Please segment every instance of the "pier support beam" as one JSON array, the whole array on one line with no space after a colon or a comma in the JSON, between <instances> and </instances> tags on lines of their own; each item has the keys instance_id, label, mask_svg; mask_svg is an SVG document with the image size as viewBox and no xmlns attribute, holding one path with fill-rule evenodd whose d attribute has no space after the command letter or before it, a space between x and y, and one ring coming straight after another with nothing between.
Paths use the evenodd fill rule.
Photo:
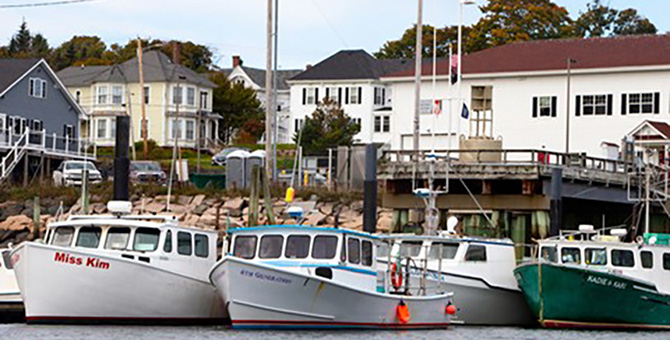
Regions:
<instances>
[{"instance_id":1,"label":"pier support beam","mask_svg":"<svg viewBox=\"0 0 670 340\"><path fill-rule=\"evenodd\" d=\"M558 235L562 225L563 209L562 194L563 196L563 184L562 180L563 174L561 168L556 168L552 170L551 180L550 203L550 225L549 236L553 236Z\"/></svg>"},{"instance_id":2,"label":"pier support beam","mask_svg":"<svg viewBox=\"0 0 670 340\"><path fill-rule=\"evenodd\" d=\"M365 151L365 162L364 185L363 229L364 231L372 233L376 232L377 214L377 150L375 144L367 144Z\"/></svg>"}]
</instances>

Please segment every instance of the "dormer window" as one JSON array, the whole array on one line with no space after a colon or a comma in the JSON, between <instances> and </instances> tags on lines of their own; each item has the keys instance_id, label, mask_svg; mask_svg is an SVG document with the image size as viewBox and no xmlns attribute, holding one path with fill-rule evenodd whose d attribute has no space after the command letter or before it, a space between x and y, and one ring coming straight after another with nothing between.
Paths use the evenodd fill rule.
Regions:
<instances>
[{"instance_id":1,"label":"dormer window","mask_svg":"<svg viewBox=\"0 0 670 340\"><path fill-rule=\"evenodd\" d=\"M44 80L40 78L30 78L29 81L29 95L33 97L40 98L46 98L46 86L47 82Z\"/></svg>"}]
</instances>

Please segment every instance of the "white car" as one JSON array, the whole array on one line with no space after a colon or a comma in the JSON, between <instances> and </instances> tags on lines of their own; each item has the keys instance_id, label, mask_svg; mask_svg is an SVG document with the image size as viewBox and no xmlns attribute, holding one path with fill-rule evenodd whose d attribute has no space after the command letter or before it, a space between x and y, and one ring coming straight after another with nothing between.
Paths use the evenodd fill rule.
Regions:
<instances>
[{"instance_id":1,"label":"white car","mask_svg":"<svg viewBox=\"0 0 670 340\"><path fill-rule=\"evenodd\" d=\"M58 168L53 174L53 178L55 186L82 186L83 170L87 169L89 173L89 183L93 184L102 182L102 177L100 172L91 161L63 161Z\"/></svg>"}]
</instances>

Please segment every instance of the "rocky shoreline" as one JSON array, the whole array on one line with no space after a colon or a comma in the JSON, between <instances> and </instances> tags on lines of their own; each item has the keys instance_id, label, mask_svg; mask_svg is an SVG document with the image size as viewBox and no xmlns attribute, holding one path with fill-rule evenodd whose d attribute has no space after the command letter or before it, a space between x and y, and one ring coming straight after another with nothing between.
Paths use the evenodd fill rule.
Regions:
<instances>
[{"instance_id":1,"label":"rocky shoreline","mask_svg":"<svg viewBox=\"0 0 670 340\"><path fill-rule=\"evenodd\" d=\"M146 197L133 197L133 214L166 215L175 215L183 225L224 232L226 228L243 227L248 224L249 199L240 197L208 198L204 195L187 196L183 195L172 198L169 212L166 196ZM34 202L30 199L23 202L0 202L0 248L5 248L10 244L14 244L43 237L46 224L58 220L65 220L68 216L82 213L81 199L71 206L63 205L61 210L61 203L55 200L45 199L40 201L39 228L35 228L33 217ZM345 203L316 201L303 201L297 198L293 205L301 206L305 212L305 219L302 224L320 226L336 226L361 231L363 223L363 201L356 201ZM287 204L275 198L272 202L272 207L277 224L296 224L298 223L286 215ZM378 208L377 231L381 232L388 231L392 225L392 213L390 209ZM108 214L106 204L92 196L89 211L95 214ZM261 204L258 224L266 224L267 217Z\"/></svg>"}]
</instances>

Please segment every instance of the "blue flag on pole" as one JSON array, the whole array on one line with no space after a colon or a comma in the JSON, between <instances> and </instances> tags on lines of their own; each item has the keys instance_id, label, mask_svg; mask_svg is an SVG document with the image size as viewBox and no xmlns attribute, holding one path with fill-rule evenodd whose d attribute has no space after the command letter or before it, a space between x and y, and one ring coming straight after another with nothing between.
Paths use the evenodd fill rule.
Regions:
<instances>
[{"instance_id":1,"label":"blue flag on pole","mask_svg":"<svg viewBox=\"0 0 670 340\"><path fill-rule=\"evenodd\" d=\"M464 102L462 110L461 115L462 118L467 119L469 118L469 110L466 104Z\"/></svg>"}]
</instances>

